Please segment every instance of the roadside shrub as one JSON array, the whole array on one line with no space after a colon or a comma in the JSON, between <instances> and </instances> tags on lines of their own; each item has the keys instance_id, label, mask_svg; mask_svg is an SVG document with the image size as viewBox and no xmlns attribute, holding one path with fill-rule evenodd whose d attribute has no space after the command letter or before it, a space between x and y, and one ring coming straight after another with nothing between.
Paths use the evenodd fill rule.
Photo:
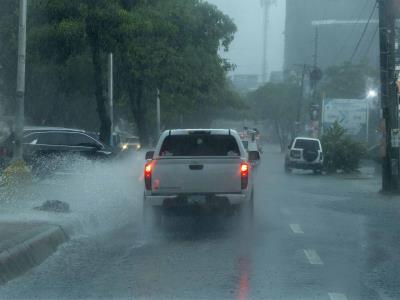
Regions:
<instances>
[{"instance_id":1,"label":"roadside shrub","mask_svg":"<svg viewBox=\"0 0 400 300\"><path fill-rule=\"evenodd\" d=\"M23 160L13 161L8 167L7 166L4 170L1 176L1 183L7 187L11 187L26 183L30 181L31 179L31 174L30 170L27 166Z\"/></svg>"},{"instance_id":2,"label":"roadside shrub","mask_svg":"<svg viewBox=\"0 0 400 300\"><path fill-rule=\"evenodd\" d=\"M329 173L333 173L340 170L346 173L350 173L358 170L359 166L360 160L366 152L365 146L361 143L356 141L346 134L346 130L337 123L336 121L324 134L321 139L324 152L324 164L325 170Z\"/></svg>"}]
</instances>

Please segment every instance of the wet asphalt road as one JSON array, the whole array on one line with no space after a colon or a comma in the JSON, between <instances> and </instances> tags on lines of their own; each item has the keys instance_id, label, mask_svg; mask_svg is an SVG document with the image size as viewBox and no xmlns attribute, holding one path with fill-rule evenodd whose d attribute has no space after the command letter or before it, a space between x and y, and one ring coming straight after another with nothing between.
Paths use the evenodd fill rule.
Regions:
<instances>
[{"instance_id":1,"label":"wet asphalt road","mask_svg":"<svg viewBox=\"0 0 400 300\"><path fill-rule=\"evenodd\" d=\"M132 212L132 220L122 227L117 227L110 230L75 237L44 263L21 277L0 288L0 299L246 299L400 299L400 269L399 198L388 198L377 195L380 181L376 178L359 180L313 175L306 172L298 172L288 175L283 172L283 158L276 148L271 147L264 153L262 163L258 168L255 181L255 201L256 217L253 229L236 218L230 218L198 215L194 217L169 220L166 231L147 238L140 233L139 211ZM140 190L138 192L134 201L139 201Z\"/></svg>"}]
</instances>

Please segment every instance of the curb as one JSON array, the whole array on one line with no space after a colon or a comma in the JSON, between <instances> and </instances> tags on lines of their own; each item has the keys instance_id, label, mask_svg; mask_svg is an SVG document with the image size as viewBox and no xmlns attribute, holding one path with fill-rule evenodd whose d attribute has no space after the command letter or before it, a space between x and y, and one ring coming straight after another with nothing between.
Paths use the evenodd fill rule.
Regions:
<instances>
[{"instance_id":1,"label":"curb","mask_svg":"<svg viewBox=\"0 0 400 300\"><path fill-rule=\"evenodd\" d=\"M0 285L23 274L30 269L40 264L57 250L58 246L70 239L63 229L59 226L55 226L16 246L0 253Z\"/></svg>"}]
</instances>

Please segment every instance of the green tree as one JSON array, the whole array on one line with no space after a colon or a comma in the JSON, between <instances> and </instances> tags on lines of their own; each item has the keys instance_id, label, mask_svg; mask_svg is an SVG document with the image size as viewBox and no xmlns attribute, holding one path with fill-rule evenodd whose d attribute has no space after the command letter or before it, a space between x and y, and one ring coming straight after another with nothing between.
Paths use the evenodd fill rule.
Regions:
<instances>
[{"instance_id":1,"label":"green tree","mask_svg":"<svg viewBox=\"0 0 400 300\"><path fill-rule=\"evenodd\" d=\"M157 88L160 92L162 101L162 124L167 125L173 125L179 123L180 116L184 116L187 121L197 119L206 122L210 115L208 111L230 103L221 101L220 95L227 90L226 79L226 73L232 66L218 56L218 51L221 47L226 50L233 39L236 28L231 19L209 4L198 0L184 0L165 1L159 0L134 6L132 13L135 24L131 28L132 32L128 43L121 48L120 59L117 67L121 76L132 80L123 82L122 89L127 91L128 96L141 138L149 135L149 125L155 122L145 122L154 119L155 100ZM198 127L203 122L197 122Z\"/></svg>"},{"instance_id":2,"label":"green tree","mask_svg":"<svg viewBox=\"0 0 400 300\"><path fill-rule=\"evenodd\" d=\"M106 108L105 85L105 77L106 55L111 52L115 51L121 41L128 38L125 26L129 21L128 13L123 8L117 0L74 0L70 1L64 0L47 0L37 2L38 8L42 15L42 18L38 18L41 24L34 29L33 33L36 39L37 50L42 60L48 62L49 57L53 58L52 64L64 64L72 57L83 55L88 55L91 60L93 81L93 91L96 101L96 108L100 123L100 139L108 143L110 139L111 122Z\"/></svg>"},{"instance_id":3,"label":"green tree","mask_svg":"<svg viewBox=\"0 0 400 300\"><path fill-rule=\"evenodd\" d=\"M43 1L35 0L28 2L28 25L26 91L26 119L28 124L51 125L79 127L97 131L98 124L94 99L92 90L93 80L91 63L88 55L72 56L61 63L57 63L53 60L49 60L49 54L55 46L50 47L49 42L43 38L43 26L47 21ZM18 1L7 0L7 2L2 2L2 10L0 10L0 64L0 92L3 96L3 106L6 106L8 114L12 114L15 94L16 82L18 27ZM66 49L61 46L61 50Z\"/></svg>"},{"instance_id":4,"label":"green tree","mask_svg":"<svg viewBox=\"0 0 400 300\"><path fill-rule=\"evenodd\" d=\"M140 136L144 139L154 132L156 92L160 90L162 101L162 123L166 126L177 126L184 115L184 124L202 125L210 123L217 109L237 107L240 101L231 91L225 75L233 66L219 56L219 49L227 49L233 39L236 28L231 19L222 13L214 6L199 0L70 0L29 0L28 27L26 115L34 124L82 127L93 131L100 124L101 140L109 142L110 122L106 108L105 88L107 56L108 52L115 52L115 100L118 115L133 119ZM15 93L18 2L11 0L6 0L5 10L0 11L0 48L0 84L8 99L13 99Z\"/></svg>"},{"instance_id":5,"label":"green tree","mask_svg":"<svg viewBox=\"0 0 400 300\"><path fill-rule=\"evenodd\" d=\"M324 134L321 139L322 146L324 151L324 166L327 172L331 173L340 170L347 173L355 171L359 168L360 160L366 152L365 146L357 141L353 140L350 136L346 135L346 130L337 123L336 121Z\"/></svg>"},{"instance_id":6,"label":"green tree","mask_svg":"<svg viewBox=\"0 0 400 300\"><path fill-rule=\"evenodd\" d=\"M299 97L299 88L296 84L290 83L268 83L249 95L255 116L262 119L267 119L271 121L275 129L275 133L278 138L282 151L285 149L290 135L294 130L294 125L296 120Z\"/></svg>"},{"instance_id":7,"label":"green tree","mask_svg":"<svg viewBox=\"0 0 400 300\"><path fill-rule=\"evenodd\" d=\"M365 98L367 90L367 83L370 78L377 84L378 78L378 70L374 69L366 63L363 62L358 64L344 63L340 65L330 67L324 72L324 76L320 86L320 91L324 93L327 97L334 98L354 99Z\"/></svg>"}]
</instances>

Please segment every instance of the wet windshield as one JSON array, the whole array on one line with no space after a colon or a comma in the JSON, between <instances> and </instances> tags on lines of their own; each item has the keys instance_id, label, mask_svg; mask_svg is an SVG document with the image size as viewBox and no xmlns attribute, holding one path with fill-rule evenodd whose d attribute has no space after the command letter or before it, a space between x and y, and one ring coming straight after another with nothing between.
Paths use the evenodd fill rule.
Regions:
<instances>
[{"instance_id":1,"label":"wet windshield","mask_svg":"<svg viewBox=\"0 0 400 300\"><path fill-rule=\"evenodd\" d=\"M240 156L240 152L238 142L231 136L208 135L196 134L197 135L171 136L166 137L160 150L160 156Z\"/></svg>"},{"instance_id":2,"label":"wet windshield","mask_svg":"<svg viewBox=\"0 0 400 300\"><path fill-rule=\"evenodd\" d=\"M127 138L126 141L128 143L138 143L139 141L139 139L137 138Z\"/></svg>"},{"instance_id":3,"label":"wet windshield","mask_svg":"<svg viewBox=\"0 0 400 300\"><path fill-rule=\"evenodd\" d=\"M0 300L96 300L148 299L163 300L391 300L400 298L400 0L0 0Z\"/></svg>"}]
</instances>

